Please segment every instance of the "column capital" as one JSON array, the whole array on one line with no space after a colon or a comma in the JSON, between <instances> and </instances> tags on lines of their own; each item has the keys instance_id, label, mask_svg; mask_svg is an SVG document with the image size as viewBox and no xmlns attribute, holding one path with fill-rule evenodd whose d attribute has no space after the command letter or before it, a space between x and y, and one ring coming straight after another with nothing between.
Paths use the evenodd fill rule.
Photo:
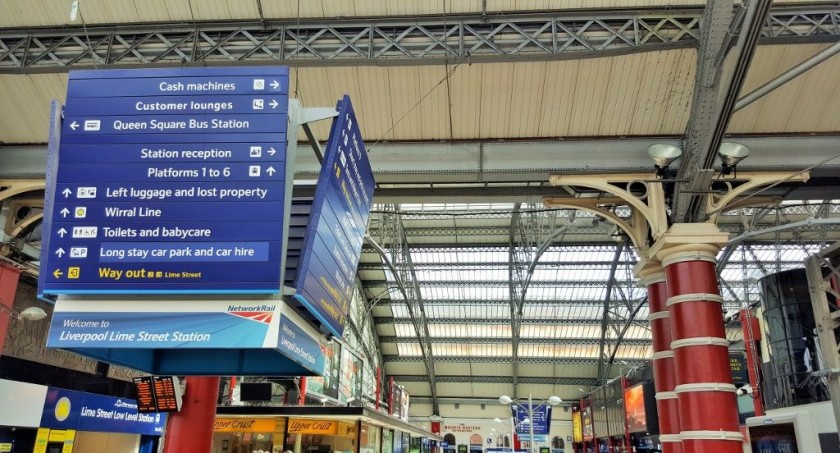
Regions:
<instances>
[{"instance_id":1,"label":"column capital","mask_svg":"<svg viewBox=\"0 0 840 453\"><path fill-rule=\"evenodd\" d=\"M652 284L666 281L665 280L664 268L658 259L647 257L641 257L634 268L634 274L639 281L639 285L646 287Z\"/></svg>"},{"instance_id":2,"label":"column capital","mask_svg":"<svg viewBox=\"0 0 840 453\"><path fill-rule=\"evenodd\" d=\"M716 225L708 223L680 223L671 225L669 229L651 248L649 254L658 258L664 267L674 262L688 260L698 260L715 262L717 254L728 242L729 234L718 229Z\"/></svg>"}]
</instances>

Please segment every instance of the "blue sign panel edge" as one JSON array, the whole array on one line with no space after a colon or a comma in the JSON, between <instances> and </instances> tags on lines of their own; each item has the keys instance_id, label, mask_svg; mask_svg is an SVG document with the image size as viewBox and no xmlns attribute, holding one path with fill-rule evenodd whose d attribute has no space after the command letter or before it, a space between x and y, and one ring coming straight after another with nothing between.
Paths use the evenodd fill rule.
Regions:
<instances>
[{"instance_id":1,"label":"blue sign panel edge","mask_svg":"<svg viewBox=\"0 0 840 453\"><path fill-rule=\"evenodd\" d=\"M62 106L58 100L52 100L51 105L49 139L47 153L47 160L42 228L43 234L39 259L41 263L46 264L50 251L50 235L55 197L55 190L57 183L58 152L60 145L61 121ZM38 297L51 303L52 300L45 298L45 285L47 276L45 272L39 272L37 292Z\"/></svg>"},{"instance_id":2,"label":"blue sign panel edge","mask_svg":"<svg viewBox=\"0 0 840 453\"><path fill-rule=\"evenodd\" d=\"M316 319L324 325L330 332L339 337L343 336L343 325L337 326L326 319L317 306L317 301L309 301L301 294L309 265L309 261L313 258L311 253L316 239L317 227L326 199L326 191L332 187L329 181L332 170L330 164L335 161L335 154L326 155L320 171L309 219L307 225L307 229L295 280L294 285L297 291L295 298L305 305ZM328 140L327 153L330 147L330 140L338 140L338 132L342 116L346 111L346 104L343 99L337 102L336 108L338 115L332 123ZM349 101L349 97L344 96Z\"/></svg>"}]
</instances>

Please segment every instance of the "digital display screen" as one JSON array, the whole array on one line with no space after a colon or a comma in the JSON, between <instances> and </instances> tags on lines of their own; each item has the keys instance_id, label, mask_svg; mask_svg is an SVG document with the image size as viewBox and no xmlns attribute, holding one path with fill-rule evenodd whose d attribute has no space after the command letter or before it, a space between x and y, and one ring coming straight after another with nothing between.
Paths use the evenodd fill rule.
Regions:
<instances>
[{"instance_id":1,"label":"digital display screen","mask_svg":"<svg viewBox=\"0 0 840 453\"><path fill-rule=\"evenodd\" d=\"M179 390L175 388L175 382L171 376L154 376L152 378L157 406L158 412L175 412L180 410L180 396L178 393Z\"/></svg>"},{"instance_id":2,"label":"digital display screen","mask_svg":"<svg viewBox=\"0 0 840 453\"><path fill-rule=\"evenodd\" d=\"M175 412L179 411L181 407L181 397L178 378L171 376L145 376L132 378L134 383L137 396L138 409L138 413Z\"/></svg>"},{"instance_id":3,"label":"digital display screen","mask_svg":"<svg viewBox=\"0 0 840 453\"><path fill-rule=\"evenodd\" d=\"M791 423L783 423L785 424L754 426L749 427L749 434L753 453L799 453L794 425Z\"/></svg>"},{"instance_id":4,"label":"digital display screen","mask_svg":"<svg viewBox=\"0 0 840 453\"><path fill-rule=\"evenodd\" d=\"M644 432L648 431L644 389L643 385L636 385L625 390L624 395L625 412L628 430L630 432Z\"/></svg>"},{"instance_id":5,"label":"digital display screen","mask_svg":"<svg viewBox=\"0 0 840 453\"><path fill-rule=\"evenodd\" d=\"M157 408L151 376L145 376L143 377L137 377L133 378L133 383L134 381L137 396L138 412L143 413L157 412Z\"/></svg>"}]
</instances>

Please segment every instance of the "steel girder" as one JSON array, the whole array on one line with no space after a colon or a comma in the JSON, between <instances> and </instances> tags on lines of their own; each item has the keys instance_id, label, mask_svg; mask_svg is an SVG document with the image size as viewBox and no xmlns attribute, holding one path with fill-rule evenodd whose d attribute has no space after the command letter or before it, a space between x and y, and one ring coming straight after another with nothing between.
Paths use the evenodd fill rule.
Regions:
<instances>
[{"instance_id":1,"label":"steel girder","mask_svg":"<svg viewBox=\"0 0 840 453\"><path fill-rule=\"evenodd\" d=\"M366 358L371 368L376 368L376 361L370 349L366 343L361 331L354 320L348 317L347 324L349 327L349 331L355 336L357 340L357 344L361 347ZM345 337L347 334L345 332Z\"/></svg>"},{"instance_id":2,"label":"steel girder","mask_svg":"<svg viewBox=\"0 0 840 453\"><path fill-rule=\"evenodd\" d=\"M501 269L507 267L507 263L491 262L474 262L470 263L415 263L415 269L420 270L441 270L478 269ZM574 270L583 269L600 270L609 269L611 263L606 261L581 261L553 262L539 261L540 269L561 269ZM577 302L573 300L562 299L553 301L547 300L528 300L528 304L567 303L573 305L577 303L590 304L592 300L584 300ZM500 300L490 300L452 299L448 303L458 304L503 302ZM381 265L370 263L364 263L359 266L359 270L375 271L381 269ZM435 300L425 299L426 305L447 303L447 300ZM631 262L620 262L618 266L634 265L636 261ZM395 301L384 300L379 304L389 304ZM731 263L738 264L742 261L734 259ZM801 262L790 262L787 264L801 264ZM602 304L598 300L596 304Z\"/></svg>"},{"instance_id":3,"label":"steel girder","mask_svg":"<svg viewBox=\"0 0 840 453\"><path fill-rule=\"evenodd\" d=\"M508 271L509 299L512 353L511 359L512 367L512 388L514 397L518 396L519 374L519 348L522 312L518 309L519 301L524 298L525 287L522 270L528 261L522 261L522 247L517 247L516 240L516 234L521 225L521 203L516 203L511 218L509 228L508 261Z\"/></svg>"},{"instance_id":4,"label":"steel girder","mask_svg":"<svg viewBox=\"0 0 840 453\"><path fill-rule=\"evenodd\" d=\"M590 378L570 377L521 376L518 381L523 384L567 385L572 386L594 386L598 384L597 379ZM464 375L438 375L436 378L438 383L476 383L499 384L506 384L510 383L510 378L506 376ZM428 377L423 375L397 375L399 382L424 382L428 381Z\"/></svg>"},{"instance_id":5,"label":"steel girder","mask_svg":"<svg viewBox=\"0 0 840 453\"><path fill-rule=\"evenodd\" d=\"M701 34L701 9L689 9L558 12L532 12L516 14L390 18L308 21L243 21L176 23L148 23L129 25L92 25L85 27L11 29L0 30L0 72L61 72L76 67L175 66L195 64L281 63L301 66L330 64L357 65L410 64L573 59L687 47L698 47ZM762 23L761 36L767 42L792 42L837 40L840 9L831 6L816 8L778 8Z\"/></svg>"},{"instance_id":6,"label":"steel girder","mask_svg":"<svg viewBox=\"0 0 840 453\"><path fill-rule=\"evenodd\" d=\"M520 363L541 364L549 363L557 365L597 365L599 359L590 357L520 357ZM510 356L443 356L436 358L436 361L441 362L488 363L510 363ZM383 355L384 364L391 363L422 362L424 358L417 356ZM648 360L640 359L626 359L629 366L640 366L646 364Z\"/></svg>"},{"instance_id":7,"label":"steel girder","mask_svg":"<svg viewBox=\"0 0 840 453\"><path fill-rule=\"evenodd\" d=\"M677 177L690 182L681 182L676 185L673 201L672 217L674 222L693 222L705 220L705 201L708 194L696 193L695 182L705 180L710 180L714 172L712 167L734 111L735 102L744 82L757 45L764 32L764 25L768 18L771 0L752 0L743 11L742 23L733 26L732 11L732 0L708 0L702 19L706 26L703 31L698 53L691 113L687 128L682 157ZM727 67L723 64L730 47L734 62ZM739 30L736 44L732 46L733 30Z\"/></svg>"},{"instance_id":8,"label":"steel girder","mask_svg":"<svg viewBox=\"0 0 840 453\"><path fill-rule=\"evenodd\" d=\"M460 281L427 280L418 282L425 287L470 287L477 286L498 288L499 287L508 287L508 282L503 280L482 280ZM588 281L578 280L565 282L561 281L542 280L540 281L530 281L529 287L546 287L548 288L568 285L570 287L601 287L606 283L602 280L592 280ZM369 286L385 286L391 288L396 288L398 283L386 280L378 280L369 279L365 282Z\"/></svg>"},{"instance_id":9,"label":"steel girder","mask_svg":"<svg viewBox=\"0 0 840 453\"><path fill-rule=\"evenodd\" d=\"M372 314L365 303L355 303L351 305L352 310L348 318L349 331L345 331L345 338L350 333L355 336L357 342L362 348L372 369L374 369L382 363L382 357L381 344L378 333L375 328L371 320ZM366 301L361 281L356 277L355 286L354 302Z\"/></svg>"},{"instance_id":10,"label":"steel girder","mask_svg":"<svg viewBox=\"0 0 840 453\"><path fill-rule=\"evenodd\" d=\"M442 318L431 318L427 321L433 324L462 324L466 323L473 324L497 324L506 325L510 324L510 319L504 318ZM578 318L572 319L565 318L559 319L533 318L523 318L523 322L529 324L546 324L569 325L585 325L600 326L602 319L600 318L582 319ZM377 325L394 324L409 324L413 323L412 317L376 317L373 322ZM647 320L633 320L634 325L645 326L649 325Z\"/></svg>"},{"instance_id":11,"label":"steel girder","mask_svg":"<svg viewBox=\"0 0 840 453\"><path fill-rule=\"evenodd\" d=\"M610 276L606 286L606 292L603 303L603 308L601 326L601 335L599 343L599 359L597 375L599 380L605 380L604 370L606 363L604 352L608 336L608 326L613 320L610 311L613 293L613 289L618 285L616 274L618 269L618 265L624 248L629 247L626 243L616 244L614 257L610 269Z\"/></svg>"},{"instance_id":12,"label":"steel girder","mask_svg":"<svg viewBox=\"0 0 840 453\"><path fill-rule=\"evenodd\" d=\"M532 338L520 336L514 344L523 344L538 345L554 343L560 343L572 345L584 345L599 344L599 338L569 338L565 337L559 338ZM487 337L483 338L461 337L430 337L431 343L481 344L511 344L513 338L509 337ZM416 343L416 338L411 337L383 336L379 338L381 343ZM651 344L651 338L626 338L622 340L624 344L643 346L647 346ZM607 338L611 340L616 340L616 338ZM433 324L435 320L430 320Z\"/></svg>"},{"instance_id":13,"label":"steel girder","mask_svg":"<svg viewBox=\"0 0 840 453\"><path fill-rule=\"evenodd\" d=\"M428 378L433 405L433 415L439 415L439 406L437 402L437 394L433 353L431 345L429 330L421 293L416 277L410 250L399 211L398 206L390 206L389 212L381 220L386 228L381 232L386 233L382 236L390 250L390 260L386 251L377 244L367 235L366 240L376 246L381 255L383 260L393 275L397 287L404 297L404 303L409 313L410 317L422 355Z\"/></svg>"}]
</instances>

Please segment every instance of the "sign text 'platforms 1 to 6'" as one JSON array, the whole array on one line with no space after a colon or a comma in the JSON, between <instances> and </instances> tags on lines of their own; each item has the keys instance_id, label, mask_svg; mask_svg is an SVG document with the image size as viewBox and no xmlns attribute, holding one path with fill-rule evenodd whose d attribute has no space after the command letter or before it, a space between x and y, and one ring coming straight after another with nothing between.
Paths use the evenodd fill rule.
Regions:
<instances>
[{"instance_id":1,"label":"sign text 'platforms 1 to 6'","mask_svg":"<svg viewBox=\"0 0 840 453\"><path fill-rule=\"evenodd\" d=\"M297 293L295 297L303 304L336 336L341 336L354 286L355 274L358 264L368 220L375 182L369 160L349 97L345 96L338 104L338 115L333 122L314 198L295 284Z\"/></svg>"},{"instance_id":2,"label":"sign text 'platforms 1 to 6'","mask_svg":"<svg viewBox=\"0 0 840 453\"><path fill-rule=\"evenodd\" d=\"M288 70L284 67L256 67L91 71L71 71L54 181L46 209L51 216L43 253L43 293L116 293L279 292L280 272L286 185L286 133L288 125Z\"/></svg>"}]
</instances>

